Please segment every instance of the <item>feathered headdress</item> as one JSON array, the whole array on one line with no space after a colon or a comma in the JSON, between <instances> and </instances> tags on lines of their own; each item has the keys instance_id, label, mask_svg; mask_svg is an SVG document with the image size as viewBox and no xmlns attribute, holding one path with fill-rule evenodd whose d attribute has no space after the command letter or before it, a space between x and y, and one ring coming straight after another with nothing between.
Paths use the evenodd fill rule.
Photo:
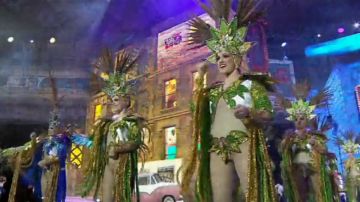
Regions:
<instances>
[{"instance_id":1,"label":"feathered headdress","mask_svg":"<svg viewBox=\"0 0 360 202\"><path fill-rule=\"evenodd\" d=\"M258 11L259 3L261 1L251 0L237 0L238 7L234 18L230 21L231 6L233 2L232 0L210 0L209 6L205 3L199 0L197 0L198 3L219 26L215 27L208 25L205 21L198 17L193 18L189 23L190 28L189 31L189 39L188 41L190 45L195 45L200 46L207 45L213 54L208 59L210 62L215 63L215 58L216 54L223 50L235 55L245 55L254 44L251 42L246 42L245 39L247 31L247 27L251 22L255 22L265 13L262 11Z\"/></svg>"},{"instance_id":2,"label":"feathered headdress","mask_svg":"<svg viewBox=\"0 0 360 202\"><path fill-rule=\"evenodd\" d=\"M132 86L128 80L128 74L131 69L135 66L137 60L137 56L133 56L125 50L120 51L117 55L114 62L110 49L105 49L97 64L95 64L95 72L101 79L105 81L105 87L101 90L111 97L118 95L127 95L131 93Z\"/></svg>"},{"instance_id":3,"label":"feathered headdress","mask_svg":"<svg viewBox=\"0 0 360 202\"><path fill-rule=\"evenodd\" d=\"M343 133L335 138L335 143L343 149L346 153L350 154L354 154L359 153L360 149L360 136L354 132L352 131L347 131Z\"/></svg>"},{"instance_id":4,"label":"feathered headdress","mask_svg":"<svg viewBox=\"0 0 360 202\"><path fill-rule=\"evenodd\" d=\"M280 106L286 109L290 116L288 119L291 120L295 120L297 116L301 114L306 116L311 121L315 116L314 112L315 108L322 107L326 105L331 96L331 92L327 89L323 89L318 93L315 96L309 97L311 88L311 86L306 80L305 82L299 83L293 86L293 95L296 100L292 101L280 95L277 95L277 101Z\"/></svg>"},{"instance_id":5,"label":"feathered headdress","mask_svg":"<svg viewBox=\"0 0 360 202\"><path fill-rule=\"evenodd\" d=\"M212 63L216 63L216 54L224 50L234 55L245 55L250 49L254 44L251 42L245 42L245 38L247 30L247 27L242 27L238 29L237 24L236 17L231 23L227 23L223 18L221 21L220 29L215 29L217 28L210 27L212 37L206 43L208 47L213 53L207 60Z\"/></svg>"}]
</instances>

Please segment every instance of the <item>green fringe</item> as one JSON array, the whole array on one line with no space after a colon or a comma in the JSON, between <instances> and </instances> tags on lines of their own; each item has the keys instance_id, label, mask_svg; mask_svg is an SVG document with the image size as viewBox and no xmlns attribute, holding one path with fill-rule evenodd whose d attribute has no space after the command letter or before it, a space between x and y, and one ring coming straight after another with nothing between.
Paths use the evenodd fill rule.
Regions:
<instances>
[{"instance_id":1,"label":"green fringe","mask_svg":"<svg viewBox=\"0 0 360 202\"><path fill-rule=\"evenodd\" d=\"M292 160L293 156L291 150L291 141L287 140L283 146L282 159L281 165L283 182L284 182L285 193L286 199L287 197L288 202L299 202L300 200L299 194L297 190L297 186L294 177L293 179ZM331 176L328 169L327 169L325 156L321 156L320 161L320 179L322 190L322 196L324 200L323 202L332 202L337 201L337 195L333 189L332 185ZM312 192L307 200L316 202L316 196Z\"/></svg>"},{"instance_id":2,"label":"green fringe","mask_svg":"<svg viewBox=\"0 0 360 202\"><path fill-rule=\"evenodd\" d=\"M131 202L131 195L132 191L131 182L131 174L132 168L131 155L128 157L130 161L131 162L128 162L125 168L125 176L123 184L124 190L123 196L123 200L120 200L126 202Z\"/></svg>"},{"instance_id":3,"label":"green fringe","mask_svg":"<svg viewBox=\"0 0 360 202\"><path fill-rule=\"evenodd\" d=\"M321 178L321 182L323 183L324 193L324 198L326 202L333 202L335 198L334 198L335 196L331 181L331 176L327 168L326 164L326 160L324 156L321 157L320 167L321 171L320 170Z\"/></svg>"},{"instance_id":4,"label":"green fringe","mask_svg":"<svg viewBox=\"0 0 360 202\"><path fill-rule=\"evenodd\" d=\"M94 195L93 196L95 200L97 198L101 183L104 173L105 167L107 163L106 153L107 141L107 136L111 122L111 120L103 120L95 126L94 131L93 137L94 143L94 147L90 151L90 157L85 175L84 183L81 184L82 189L81 192L81 196L84 197L88 195L92 190L95 187Z\"/></svg>"},{"instance_id":5,"label":"green fringe","mask_svg":"<svg viewBox=\"0 0 360 202\"><path fill-rule=\"evenodd\" d=\"M291 148L289 139L287 139L285 143L285 145L283 145L281 168L282 172L281 173L284 184L285 195L287 199L288 202L297 202L299 201L299 197L297 191L295 180L292 175L292 161Z\"/></svg>"},{"instance_id":6,"label":"green fringe","mask_svg":"<svg viewBox=\"0 0 360 202\"><path fill-rule=\"evenodd\" d=\"M138 165L137 167L138 161L138 156L137 152L133 152L128 156L129 160L125 168L125 175L123 183L124 190L123 195L122 193L123 199L120 201L127 202L132 202L132 197L134 193L135 190L136 194L136 202L140 202L140 193L138 183Z\"/></svg>"},{"instance_id":7,"label":"green fringe","mask_svg":"<svg viewBox=\"0 0 360 202\"><path fill-rule=\"evenodd\" d=\"M210 109L209 102L210 104L209 97L205 94L200 102L200 114L201 120L200 118L201 141L200 139L201 144L200 159L199 172L197 182L197 192L196 196L198 201L203 202L212 202L212 190L211 186L210 165L210 154L209 150L211 149L211 137L210 133L211 127L211 120Z\"/></svg>"}]
</instances>

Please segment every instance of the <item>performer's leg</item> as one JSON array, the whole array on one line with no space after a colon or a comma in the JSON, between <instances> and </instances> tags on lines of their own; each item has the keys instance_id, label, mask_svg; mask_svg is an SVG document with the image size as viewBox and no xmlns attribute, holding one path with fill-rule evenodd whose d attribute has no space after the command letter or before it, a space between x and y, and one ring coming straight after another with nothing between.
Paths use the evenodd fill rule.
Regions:
<instances>
[{"instance_id":1,"label":"performer's leg","mask_svg":"<svg viewBox=\"0 0 360 202\"><path fill-rule=\"evenodd\" d=\"M194 175L191 181L189 186L190 186L188 191L183 193L182 194L185 202L195 202L196 200L195 194L196 192L196 179L195 175Z\"/></svg>"},{"instance_id":2,"label":"performer's leg","mask_svg":"<svg viewBox=\"0 0 360 202\"><path fill-rule=\"evenodd\" d=\"M242 193L242 196L245 197L248 189L248 182L249 162L249 142L246 142L241 145L241 153L233 153L232 156L233 161L234 159L234 163L236 170L236 172L238 176L240 181L240 185ZM245 201L244 197L243 200L244 201Z\"/></svg>"},{"instance_id":3,"label":"performer's leg","mask_svg":"<svg viewBox=\"0 0 360 202\"><path fill-rule=\"evenodd\" d=\"M47 186L49 178L49 173L48 171L44 171L41 178L41 185L42 199L45 199L47 188Z\"/></svg>"},{"instance_id":4,"label":"performer's leg","mask_svg":"<svg viewBox=\"0 0 360 202\"><path fill-rule=\"evenodd\" d=\"M319 173L315 173L313 174L309 177L311 182L311 190L314 194L316 196L314 196L316 200L317 201L321 200L322 196L321 195L323 194L321 189L319 189L319 186L321 186L317 183L321 182L320 179L320 175Z\"/></svg>"},{"instance_id":5,"label":"performer's leg","mask_svg":"<svg viewBox=\"0 0 360 202\"><path fill-rule=\"evenodd\" d=\"M213 195L213 202L232 202L233 200L233 182L234 166L232 162L227 163L227 164L222 160L220 156L216 155L215 153L211 153L211 161L210 165L211 175L211 180Z\"/></svg>"},{"instance_id":6,"label":"performer's leg","mask_svg":"<svg viewBox=\"0 0 360 202\"><path fill-rule=\"evenodd\" d=\"M303 165L299 164L298 164L294 166L293 172L292 174L296 182L296 186L298 190L299 196L301 200L302 201L306 202L309 198L309 185L311 185L307 182L311 179L308 179L306 171L306 169Z\"/></svg>"},{"instance_id":7,"label":"performer's leg","mask_svg":"<svg viewBox=\"0 0 360 202\"><path fill-rule=\"evenodd\" d=\"M109 160L109 163L105 168L104 175L103 184L102 182L103 190L103 201L106 202L114 202L113 193L114 184L115 178L113 172L113 170L111 166L113 166L110 162L113 160Z\"/></svg>"}]
</instances>

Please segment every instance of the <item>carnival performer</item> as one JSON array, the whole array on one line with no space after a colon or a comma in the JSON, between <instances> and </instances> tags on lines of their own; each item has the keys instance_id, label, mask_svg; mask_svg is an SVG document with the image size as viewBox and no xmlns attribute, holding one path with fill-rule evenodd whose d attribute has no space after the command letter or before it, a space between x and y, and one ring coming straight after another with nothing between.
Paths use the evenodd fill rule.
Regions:
<instances>
[{"instance_id":1,"label":"carnival performer","mask_svg":"<svg viewBox=\"0 0 360 202\"><path fill-rule=\"evenodd\" d=\"M325 89L308 101L310 85L306 82L295 85L294 92L297 101L291 102L291 106L286 110L289 114L288 119L295 122L295 130L290 130L281 143L282 163L282 176L284 183L286 199L290 202L332 202L338 200L337 193L333 193L332 181L328 164L328 152L326 146L327 139L324 133L329 129L326 123L318 130L318 122L315 118L314 110L317 106L319 107L326 103L330 96L329 92Z\"/></svg>"},{"instance_id":2,"label":"carnival performer","mask_svg":"<svg viewBox=\"0 0 360 202\"><path fill-rule=\"evenodd\" d=\"M358 202L360 199L360 164L356 158L355 159L355 154L359 153L360 145L360 135L352 131L347 131L342 134L336 138L336 142L340 147L348 156L348 158L345 165L346 175L345 188L347 195L347 201L352 202Z\"/></svg>"},{"instance_id":3,"label":"carnival performer","mask_svg":"<svg viewBox=\"0 0 360 202\"><path fill-rule=\"evenodd\" d=\"M146 129L146 121L138 115L131 113L130 109L132 101L131 98L132 86L127 79L127 74L135 65L136 59L125 50L121 51L117 57L115 63L112 62L112 55L107 49L103 55L101 65L115 64L113 72L102 72L100 73L106 84L102 91L110 98L106 115L95 123L92 136L94 145L90 153L91 154L83 188L83 195L87 196L94 186L95 188L94 198L98 198L98 193L102 183L102 201L107 202L131 202L135 198L139 202L138 175L138 168L139 158L147 149L143 141Z\"/></svg>"},{"instance_id":4,"label":"carnival performer","mask_svg":"<svg viewBox=\"0 0 360 202\"><path fill-rule=\"evenodd\" d=\"M210 26L200 18L193 19L190 24L190 44L205 45L213 52L208 61L217 65L218 72L226 77L224 82L207 88L199 89L195 105L194 126L194 139L192 151L192 157L184 167L182 185L182 189L184 193L188 192L192 177L196 170L198 159L199 161L196 182L197 200L202 202L235 201L267 201L271 202L277 200L270 159L268 155L263 130L264 123L270 120L272 115L272 105L268 97L267 91L272 89L273 82L268 75L257 73L249 73L247 63L246 55L254 43L246 41L247 25L251 22L255 22L260 15L256 8L257 4L253 1L241 1L234 19L230 20L231 0L228 5L222 1L214 1L213 7L209 7L199 1L200 4L216 22L219 27ZM200 76L199 84L201 84L206 67L199 69ZM201 144L201 151L197 153L197 147L199 139ZM234 183L234 179L239 179L241 185Z\"/></svg>"},{"instance_id":5,"label":"carnival performer","mask_svg":"<svg viewBox=\"0 0 360 202\"><path fill-rule=\"evenodd\" d=\"M65 127L61 127L59 109L60 108L58 94L55 80L50 74L50 79L53 97L52 99L53 105L53 110L50 115L48 133L46 137L42 137L44 142L42 149L42 159L37 164L43 169L41 180L42 202L65 202L67 185L66 176L66 165L70 150L72 144L80 145L88 147L92 147L92 141L82 134L76 134L70 124Z\"/></svg>"},{"instance_id":6,"label":"carnival performer","mask_svg":"<svg viewBox=\"0 0 360 202\"><path fill-rule=\"evenodd\" d=\"M30 135L31 140L23 145L21 146L8 148L3 150L0 155L6 160L5 165L1 166L8 166L12 170L13 174L11 181L11 185L8 198L8 202L13 202L17 201L22 197L18 189L22 184L26 189L30 188L33 189L33 193L31 193L33 196L35 201L41 201L41 193L40 189L41 187L40 183L41 173L41 168L37 166L37 162L41 161L41 150L42 142L37 139L37 135L33 131Z\"/></svg>"}]
</instances>

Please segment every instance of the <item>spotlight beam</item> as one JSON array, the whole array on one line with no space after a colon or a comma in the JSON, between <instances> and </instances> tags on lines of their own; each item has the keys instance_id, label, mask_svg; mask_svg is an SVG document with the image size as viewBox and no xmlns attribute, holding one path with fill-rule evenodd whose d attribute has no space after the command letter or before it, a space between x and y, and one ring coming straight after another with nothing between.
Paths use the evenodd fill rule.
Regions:
<instances>
[{"instance_id":1,"label":"spotlight beam","mask_svg":"<svg viewBox=\"0 0 360 202\"><path fill-rule=\"evenodd\" d=\"M333 55L341 55L347 53L358 51L360 50L360 33L356 34L344 37L334 40L314 45L309 46L305 48L305 55L308 57L322 56Z\"/></svg>"}]
</instances>

